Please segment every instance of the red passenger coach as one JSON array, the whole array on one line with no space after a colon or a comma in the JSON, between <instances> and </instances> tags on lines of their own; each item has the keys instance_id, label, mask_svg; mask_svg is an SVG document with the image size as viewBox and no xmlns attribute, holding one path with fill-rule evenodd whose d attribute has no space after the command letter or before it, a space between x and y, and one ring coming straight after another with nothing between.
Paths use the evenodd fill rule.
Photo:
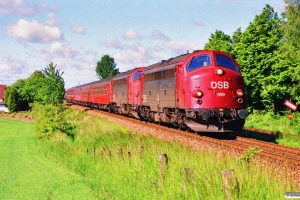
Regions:
<instances>
[{"instance_id":1,"label":"red passenger coach","mask_svg":"<svg viewBox=\"0 0 300 200\"><path fill-rule=\"evenodd\" d=\"M101 80L91 83L90 85L91 103L91 107L102 109L110 109L111 106L110 105L112 101L113 87L112 82L112 78L109 78Z\"/></svg>"},{"instance_id":2,"label":"red passenger coach","mask_svg":"<svg viewBox=\"0 0 300 200\"><path fill-rule=\"evenodd\" d=\"M67 90L65 94L65 99L69 101L69 102L73 102L75 97L75 88L71 88Z\"/></svg>"}]
</instances>

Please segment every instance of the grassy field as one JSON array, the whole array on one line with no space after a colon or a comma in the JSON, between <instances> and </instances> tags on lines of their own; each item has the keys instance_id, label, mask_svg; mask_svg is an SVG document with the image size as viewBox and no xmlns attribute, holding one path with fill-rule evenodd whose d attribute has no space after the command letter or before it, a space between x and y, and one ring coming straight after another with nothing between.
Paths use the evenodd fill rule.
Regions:
<instances>
[{"instance_id":1,"label":"grassy field","mask_svg":"<svg viewBox=\"0 0 300 200\"><path fill-rule=\"evenodd\" d=\"M35 139L34 135L35 127L34 123L28 123L3 119L0 119L0 172L0 199L4 200L21 199L97 199L97 194L91 188L86 178L76 174L65 166L51 161L45 154L40 142Z\"/></svg>"},{"instance_id":2,"label":"grassy field","mask_svg":"<svg viewBox=\"0 0 300 200\"><path fill-rule=\"evenodd\" d=\"M228 169L233 169L239 184L239 195L234 199L283 199L284 192L289 191L297 191L293 181L288 175L289 171L284 169L277 171L270 170L269 166L265 163L261 165L252 163L249 152L242 157L233 158L225 152L212 152L208 150L200 150L196 152L177 143L168 143L149 137L145 137L130 131L104 118L87 115L80 111L67 111L64 116L66 121L76 127L76 133L73 138L62 132L58 132L52 135L47 139L42 140L42 144L45 154L51 161L69 169L78 175L85 178L88 182L89 187L98 195L99 199L213 199L224 199L224 191L222 181L222 171ZM160 166L159 159L159 155L164 153L168 155L168 164L165 170L165 174L160 188L158 187ZM193 170L192 176L190 181L185 183L182 173L185 168L189 168ZM122 148L122 155L118 157L117 150ZM143 151L140 157L138 152L141 146L143 146ZM39 117L37 117L37 124L39 121ZM107 155L109 150L111 156ZM95 154L92 152L95 147ZM44 117L41 121L45 121Z\"/></svg>"},{"instance_id":3,"label":"grassy field","mask_svg":"<svg viewBox=\"0 0 300 200\"><path fill-rule=\"evenodd\" d=\"M0 199L129 199L213 199L224 199L224 190L222 182L222 171L228 169L234 170L239 186L239 193L234 193L236 199L284 199L284 193L288 191L298 191L287 169L281 169L274 171L266 164L253 163L249 152L242 157L233 158L225 152L212 152L208 150L200 150L196 152L177 143L168 143L149 137L144 137L139 134L130 131L104 118L87 115L83 112L66 110L63 115L65 119L53 120L53 115L49 115L52 122L66 120L66 124L71 124L75 131L73 135L58 131L50 134L46 133L47 137L38 136L44 139L36 139L35 124L8 120L0 118L0 159L3 163L0 168ZM159 156L162 152L168 155L168 164L165 169L165 173L162 179L159 178L160 169ZM41 116L37 118L38 128L43 127L43 123L47 123L47 131L51 130L48 119ZM193 170L189 180L185 181L182 174L185 167ZM139 149L143 145L143 151L139 155ZM116 152L122 147L122 155ZM161 182L161 187L157 186Z\"/></svg>"}]
</instances>

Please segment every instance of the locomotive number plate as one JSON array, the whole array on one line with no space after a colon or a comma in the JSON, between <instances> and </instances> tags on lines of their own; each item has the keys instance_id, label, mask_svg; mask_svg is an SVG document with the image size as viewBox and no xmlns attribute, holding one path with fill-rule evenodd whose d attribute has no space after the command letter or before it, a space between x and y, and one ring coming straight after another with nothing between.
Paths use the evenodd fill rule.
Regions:
<instances>
[{"instance_id":1,"label":"locomotive number plate","mask_svg":"<svg viewBox=\"0 0 300 200\"><path fill-rule=\"evenodd\" d=\"M220 97L224 97L225 95L225 93L219 92L217 92L216 95Z\"/></svg>"}]
</instances>

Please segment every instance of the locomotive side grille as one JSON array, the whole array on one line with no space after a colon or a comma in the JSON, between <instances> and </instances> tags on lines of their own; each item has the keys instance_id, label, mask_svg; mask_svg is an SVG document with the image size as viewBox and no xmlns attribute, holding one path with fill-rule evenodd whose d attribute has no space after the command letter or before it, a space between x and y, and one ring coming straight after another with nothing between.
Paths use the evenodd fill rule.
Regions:
<instances>
[{"instance_id":1,"label":"locomotive side grille","mask_svg":"<svg viewBox=\"0 0 300 200\"><path fill-rule=\"evenodd\" d=\"M114 83L115 86L119 85L123 85L127 84L127 82L126 77L125 79L115 80Z\"/></svg>"},{"instance_id":2,"label":"locomotive side grille","mask_svg":"<svg viewBox=\"0 0 300 200\"><path fill-rule=\"evenodd\" d=\"M174 76L174 69L167 69L169 70L160 71L144 75L144 81L147 82L156 80L163 79L173 78Z\"/></svg>"}]
</instances>

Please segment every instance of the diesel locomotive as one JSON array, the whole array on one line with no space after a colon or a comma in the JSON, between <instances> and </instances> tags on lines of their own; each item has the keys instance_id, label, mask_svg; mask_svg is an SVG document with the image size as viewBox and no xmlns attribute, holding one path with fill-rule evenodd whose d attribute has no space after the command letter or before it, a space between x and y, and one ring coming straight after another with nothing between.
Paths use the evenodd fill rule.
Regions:
<instances>
[{"instance_id":1,"label":"diesel locomotive","mask_svg":"<svg viewBox=\"0 0 300 200\"><path fill-rule=\"evenodd\" d=\"M242 130L248 114L246 109L244 80L241 74L239 65L231 56L224 52L213 50L199 50L165 60L148 66L135 68L117 75L113 77L70 88L66 92L66 101L72 103L86 106L132 117L149 122L157 123L170 124L180 129L191 130L198 132L229 132Z\"/></svg>"}]
</instances>

